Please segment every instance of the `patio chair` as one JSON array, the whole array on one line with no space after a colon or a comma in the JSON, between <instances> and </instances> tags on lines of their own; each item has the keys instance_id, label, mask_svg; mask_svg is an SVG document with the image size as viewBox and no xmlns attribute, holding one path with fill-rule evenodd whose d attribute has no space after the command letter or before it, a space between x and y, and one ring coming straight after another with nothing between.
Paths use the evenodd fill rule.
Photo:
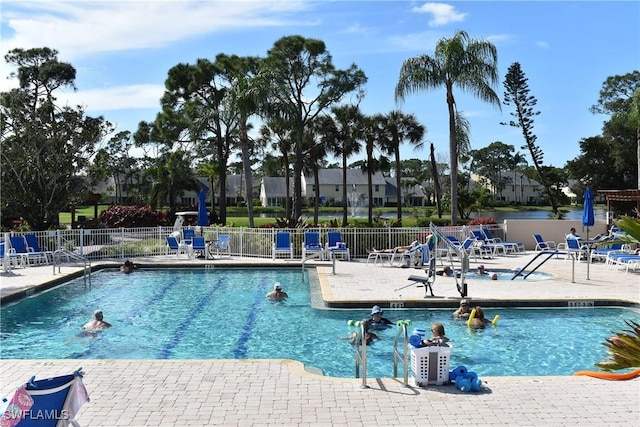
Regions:
<instances>
[{"instance_id":1,"label":"patio chair","mask_svg":"<svg viewBox=\"0 0 640 427\"><path fill-rule=\"evenodd\" d=\"M196 252L200 254L200 257L206 257L207 255L207 245L204 237L200 236L194 236L192 240L192 245L191 249L192 249L191 255L195 256Z\"/></svg>"},{"instance_id":2,"label":"patio chair","mask_svg":"<svg viewBox=\"0 0 640 427\"><path fill-rule=\"evenodd\" d=\"M275 241L273 245L272 255L272 259L275 260L279 254L288 254L290 259L293 259L293 248L291 242L291 232L277 232Z\"/></svg>"},{"instance_id":3,"label":"patio chair","mask_svg":"<svg viewBox=\"0 0 640 427\"><path fill-rule=\"evenodd\" d=\"M83 372L79 369L72 374L47 379L37 380L33 377L25 384L18 387L15 392L0 403L1 414L0 425L13 425L17 424L21 427L33 426L38 427L59 427L72 425L76 427L81 427L75 418L82 405L89 401L89 396L82 380Z\"/></svg>"},{"instance_id":4,"label":"patio chair","mask_svg":"<svg viewBox=\"0 0 640 427\"><path fill-rule=\"evenodd\" d=\"M310 254L318 253L323 251L322 245L320 241L320 232L304 232L304 241L302 245L302 258L304 259Z\"/></svg>"},{"instance_id":5,"label":"patio chair","mask_svg":"<svg viewBox=\"0 0 640 427\"><path fill-rule=\"evenodd\" d=\"M25 237L28 247L32 248L34 252L40 252L44 253L48 264L53 262L53 252L45 248L43 251L40 246L38 240L35 234L27 234L23 237Z\"/></svg>"},{"instance_id":6,"label":"patio chair","mask_svg":"<svg viewBox=\"0 0 640 427\"><path fill-rule=\"evenodd\" d=\"M335 231L333 232L327 232L327 249L330 250L329 255L331 260L334 257L339 255L343 259L350 260L350 250L346 244L343 240L340 232Z\"/></svg>"},{"instance_id":7,"label":"patio chair","mask_svg":"<svg viewBox=\"0 0 640 427\"><path fill-rule=\"evenodd\" d=\"M565 239L566 254L565 259L573 258L579 260L583 258L588 261L589 254L588 253L589 251L586 246L580 244L580 242L578 239L574 239L568 238L570 239Z\"/></svg>"},{"instance_id":8,"label":"patio chair","mask_svg":"<svg viewBox=\"0 0 640 427\"><path fill-rule=\"evenodd\" d=\"M186 245L191 245L195 236L195 230L190 228L182 230L182 243Z\"/></svg>"},{"instance_id":9,"label":"patio chair","mask_svg":"<svg viewBox=\"0 0 640 427\"><path fill-rule=\"evenodd\" d=\"M178 258L182 252L183 253L190 257L191 251L191 246L178 241L175 236L166 236L166 243L167 241L166 251L165 255L168 256L170 251L175 253Z\"/></svg>"},{"instance_id":10,"label":"patio chair","mask_svg":"<svg viewBox=\"0 0 640 427\"><path fill-rule=\"evenodd\" d=\"M27 265L39 263L47 263L47 255L43 252L36 252L31 248L27 246L26 240L24 236L20 235L20 236L9 236L11 248L9 249L9 253L13 253L18 254L23 258Z\"/></svg>"},{"instance_id":11,"label":"patio chair","mask_svg":"<svg viewBox=\"0 0 640 427\"><path fill-rule=\"evenodd\" d=\"M546 241L542 238L541 234L534 234L532 235L536 242L536 247L535 245L534 251L553 251L557 250L555 241Z\"/></svg>"},{"instance_id":12,"label":"patio chair","mask_svg":"<svg viewBox=\"0 0 640 427\"><path fill-rule=\"evenodd\" d=\"M217 256L220 256L221 253L231 257L230 242L230 235L226 234L220 234L217 240L211 243L209 247L210 254L213 255L213 251L215 251Z\"/></svg>"}]
</instances>

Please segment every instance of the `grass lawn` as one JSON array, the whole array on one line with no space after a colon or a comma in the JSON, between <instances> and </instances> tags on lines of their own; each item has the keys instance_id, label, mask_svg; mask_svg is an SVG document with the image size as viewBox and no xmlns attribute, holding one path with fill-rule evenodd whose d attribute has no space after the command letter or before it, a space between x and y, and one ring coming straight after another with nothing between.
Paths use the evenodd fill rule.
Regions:
<instances>
[{"instance_id":1,"label":"grass lawn","mask_svg":"<svg viewBox=\"0 0 640 427\"><path fill-rule=\"evenodd\" d=\"M237 208L237 206L227 207L227 225L235 227L248 227L248 218L246 215L246 207ZM259 207L255 209L254 225L258 227L262 225L276 222L276 218L284 216L284 209L275 212L271 209ZM419 217L423 222L427 214L434 211L435 207L427 206L429 207L407 208L405 209L416 216L405 216L403 219L403 226L408 227L416 227ZM529 211L542 210L549 211L552 209L548 206L505 206L503 207L496 207L494 211L506 212ZM342 208L338 207L331 207L320 209L320 216L331 216L340 223L342 219ZM91 220L94 216L94 206L80 206L76 208L76 221L80 215ZM388 220L394 219L396 215L396 207L389 208L374 208L374 215L381 215ZM61 212L59 215L60 224L71 225L71 212ZM349 225L366 227L367 222L366 218L349 218ZM110 205L98 205L98 214L107 209ZM303 212L309 219L313 219L313 210ZM565 211L577 208L574 206L563 206L559 209ZM257 216L266 211L270 216L265 218ZM328 223L329 219L321 219L319 223ZM449 215L444 215L443 220L449 218Z\"/></svg>"}]
</instances>

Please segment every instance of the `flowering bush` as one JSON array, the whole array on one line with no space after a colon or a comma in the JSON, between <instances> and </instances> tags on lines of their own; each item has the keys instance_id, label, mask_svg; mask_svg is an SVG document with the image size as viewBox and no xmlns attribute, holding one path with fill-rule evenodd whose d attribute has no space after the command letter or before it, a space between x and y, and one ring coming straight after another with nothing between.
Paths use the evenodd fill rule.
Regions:
<instances>
[{"instance_id":1,"label":"flowering bush","mask_svg":"<svg viewBox=\"0 0 640 427\"><path fill-rule=\"evenodd\" d=\"M497 223L494 218L486 217L481 217L470 220L467 225L482 225L493 224L497 224Z\"/></svg>"},{"instance_id":2,"label":"flowering bush","mask_svg":"<svg viewBox=\"0 0 640 427\"><path fill-rule=\"evenodd\" d=\"M115 228L122 227L126 228L131 227L153 227L161 225L168 225L167 217L162 212L152 211L147 206L111 206L100 215L100 222L111 228Z\"/></svg>"}]
</instances>

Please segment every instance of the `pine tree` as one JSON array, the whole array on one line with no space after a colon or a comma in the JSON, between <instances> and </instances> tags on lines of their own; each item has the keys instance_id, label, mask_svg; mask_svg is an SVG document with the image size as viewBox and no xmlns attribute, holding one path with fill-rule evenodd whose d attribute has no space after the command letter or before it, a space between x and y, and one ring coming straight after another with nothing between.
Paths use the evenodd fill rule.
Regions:
<instances>
[{"instance_id":1,"label":"pine tree","mask_svg":"<svg viewBox=\"0 0 640 427\"><path fill-rule=\"evenodd\" d=\"M504 84L505 90L503 103L508 106L513 106L515 110L509 114L516 119L500 124L521 128L525 143L521 148L528 149L538 176L538 180L543 186L550 203L554 215L558 216L558 203L545 172L543 165L543 160L544 154L541 148L536 144L537 136L533 134L533 130L534 124L533 117L540 114L540 111L534 111L537 101L535 97L529 94L528 80L523 72L519 63L515 62L509 68L505 78Z\"/></svg>"}]
</instances>

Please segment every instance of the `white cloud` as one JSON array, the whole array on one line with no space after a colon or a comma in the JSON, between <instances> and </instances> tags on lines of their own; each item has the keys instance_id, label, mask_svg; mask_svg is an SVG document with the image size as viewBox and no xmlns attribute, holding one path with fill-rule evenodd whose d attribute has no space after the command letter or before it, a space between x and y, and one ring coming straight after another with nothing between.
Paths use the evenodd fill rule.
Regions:
<instances>
[{"instance_id":1,"label":"white cloud","mask_svg":"<svg viewBox=\"0 0 640 427\"><path fill-rule=\"evenodd\" d=\"M544 41L536 41L535 44L536 47L544 49L548 49L550 47L548 42Z\"/></svg>"},{"instance_id":2,"label":"white cloud","mask_svg":"<svg viewBox=\"0 0 640 427\"><path fill-rule=\"evenodd\" d=\"M9 29L3 36L3 47L5 51L17 47L25 49L44 46L54 46L60 52L65 52L66 59L92 53L159 47L181 40L200 35L248 27L281 26L301 26L318 24L297 19L287 19L287 15L309 8L309 3L298 0L274 1L187 1L114 1L106 2L90 1L59 2L55 1L3 2L2 25Z\"/></svg>"},{"instance_id":3,"label":"white cloud","mask_svg":"<svg viewBox=\"0 0 640 427\"><path fill-rule=\"evenodd\" d=\"M467 15L466 13L461 13L456 11L453 6L442 3L426 3L419 7L414 7L413 11L420 13L427 13L433 15L433 19L428 22L428 25L433 27L446 25L452 22L459 22L464 20Z\"/></svg>"},{"instance_id":4,"label":"white cloud","mask_svg":"<svg viewBox=\"0 0 640 427\"><path fill-rule=\"evenodd\" d=\"M113 87L101 89L79 90L74 92L68 91L63 91L57 95L60 104L73 106L80 105L86 106L89 111L106 111L126 109L159 109L159 100L164 93L165 89L163 85L142 84L144 85L136 85Z\"/></svg>"}]
</instances>

